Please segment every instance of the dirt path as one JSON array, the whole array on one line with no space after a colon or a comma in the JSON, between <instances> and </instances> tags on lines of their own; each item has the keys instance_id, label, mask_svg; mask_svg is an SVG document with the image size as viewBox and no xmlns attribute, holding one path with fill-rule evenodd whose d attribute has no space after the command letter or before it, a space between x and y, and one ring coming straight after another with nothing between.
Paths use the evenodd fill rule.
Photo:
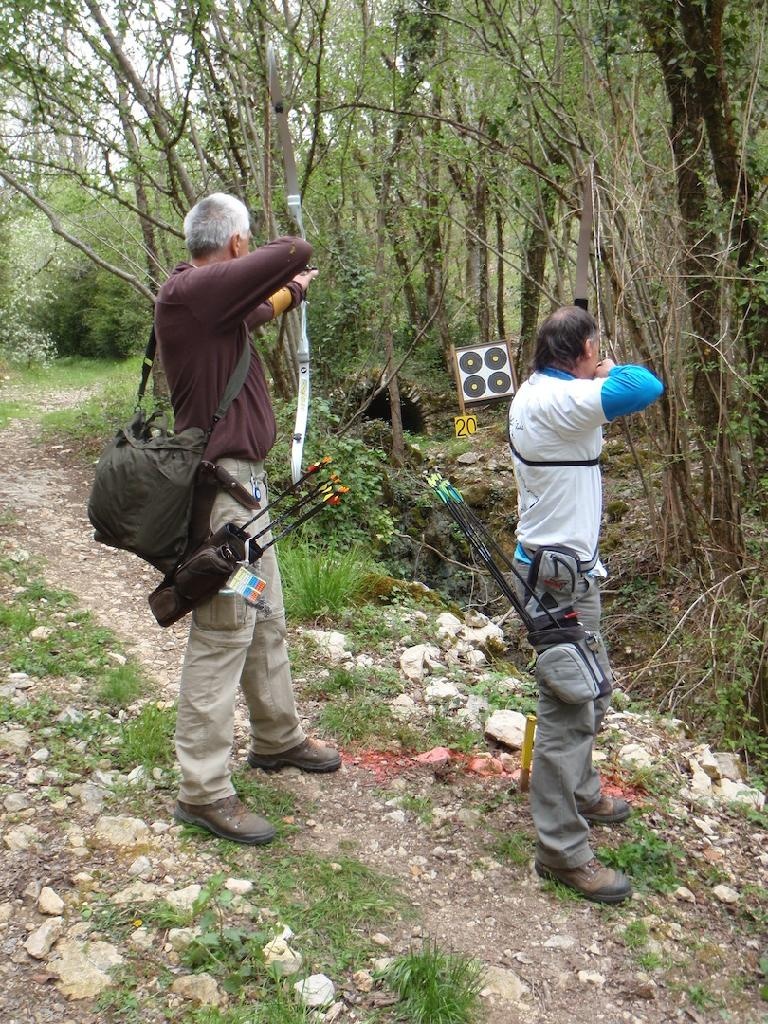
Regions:
<instances>
[{"instance_id":1,"label":"dirt path","mask_svg":"<svg viewBox=\"0 0 768 1024\"><path fill-rule=\"evenodd\" d=\"M505 994L485 997L485 1023L660 1024L673 1021L736 1021L753 1024L768 1020L758 996L754 970L760 948L731 909L701 891L693 904L645 893L624 908L610 909L562 900L540 887L528 869L501 864L489 853L494 836L531 827L525 807L499 799L497 809L488 808L489 798L502 795L498 783L459 776L443 782L425 768L384 784L349 761L337 775L316 780L284 772L271 783L296 794L302 827L287 840L294 847L334 857L354 846L353 857L396 879L418 916L388 930L392 951L405 950L420 932L504 972L498 976L510 986ZM73 592L102 624L112 629L157 683L157 697L174 698L186 636L186 624L160 631L149 612L145 598L158 577L135 558L94 544L85 512L89 473L77 468L76 453L63 447L43 449L28 442L29 423L14 421L0 433L0 512L12 512L11 526L4 526L4 550L25 551L50 585ZM9 1022L61 1020L82 1024L97 1019L92 1001L67 1001L51 986L51 976L23 951L24 934L38 920L23 892L31 877L45 885L72 886L71 878L83 868L83 860L62 861L63 853L9 856L5 850L0 876L0 900L10 907L0 933L0 1010ZM768 849L765 832L747 826L743 818L721 819L717 830L737 869L765 886ZM168 856L181 858L173 877L201 880L215 868L203 842L199 860L180 854L172 833L162 837ZM624 936L628 925L643 920L661 963L647 972ZM689 820L664 819L660 811L655 822L675 836L695 858L702 834ZM428 824L390 802L403 792L428 794L435 814ZM347 981L351 996L337 1021L366 1021L366 998ZM23 766L2 754L2 793L23 788ZM111 881L108 866L101 862L103 891L116 890L127 882L116 865ZM44 824L53 843L71 823L60 818ZM715 1006L690 997L698 988L715 995ZM0 813L0 825L7 830L11 816ZM239 754L244 752L244 733L239 730ZM270 857L269 848L253 856Z\"/></svg>"}]
</instances>

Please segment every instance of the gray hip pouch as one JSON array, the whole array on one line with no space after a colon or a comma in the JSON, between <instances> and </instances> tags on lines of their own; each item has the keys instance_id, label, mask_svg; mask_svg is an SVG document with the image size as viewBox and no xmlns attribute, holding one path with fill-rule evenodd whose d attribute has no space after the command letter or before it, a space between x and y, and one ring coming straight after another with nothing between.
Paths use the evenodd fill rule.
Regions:
<instances>
[{"instance_id":1,"label":"gray hip pouch","mask_svg":"<svg viewBox=\"0 0 768 1024\"><path fill-rule=\"evenodd\" d=\"M538 654L534 672L536 678L540 685L544 683L561 702L569 704L581 704L594 700L600 695L603 674L592 653L580 643L564 643L549 647Z\"/></svg>"}]
</instances>

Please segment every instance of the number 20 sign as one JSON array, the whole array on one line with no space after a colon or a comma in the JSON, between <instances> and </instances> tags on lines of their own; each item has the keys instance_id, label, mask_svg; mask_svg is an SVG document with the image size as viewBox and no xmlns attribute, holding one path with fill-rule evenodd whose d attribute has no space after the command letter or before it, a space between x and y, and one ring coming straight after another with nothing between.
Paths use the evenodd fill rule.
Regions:
<instances>
[{"instance_id":1,"label":"number 20 sign","mask_svg":"<svg viewBox=\"0 0 768 1024\"><path fill-rule=\"evenodd\" d=\"M456 437L467 437L473 434L477 431L477 417L473 414L466 414L454 417L455 433Z\"/></svg>"}]
</instances>

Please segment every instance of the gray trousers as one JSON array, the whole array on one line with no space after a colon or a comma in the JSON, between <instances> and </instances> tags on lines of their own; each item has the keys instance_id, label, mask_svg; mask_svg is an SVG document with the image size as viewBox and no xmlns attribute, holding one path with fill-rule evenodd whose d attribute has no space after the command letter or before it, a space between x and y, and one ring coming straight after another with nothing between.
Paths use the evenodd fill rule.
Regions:
<instances>
[{"instance_id":1,"label":"gray trousers","mask_svg":"<svg viewBox=\"0 0 768 1024\"><path fill-rule=\"evenodd\" d=\"M597 804L601 794L600 778L592 763L593 743L610 702L610 694L579 704L566 703L558 699L544 679L539 679L539 694L535 743L530 788L530 806L537 834L536 859L545 866L558 869L576 868L588 862L594 855L589 843L589 824L578 811ZM585 629L599 635L601 608L599 586L594 577L580 574L572 602ZM608 679L612 679L610 664L602 641L594 654ZM513 584L521 600L526 603L529 597L516 579ZM526 579L529 566L516 559L515 568ZM538 586L535 592L544 593Z\"/></svg>"},{"instance_id":2,"label":"gray trousers","mask_svg":"<svg viewBox=\"0 0 768 1024\"><path fill-rule=\"evenodd\" d=\"M291 674L285 640L286 632L281 580L274 547L268 549L253 569L267 584L260 607L252 607L237 593L223 591L194 609L181 678L175 739L182 780L178 798L190 804L206 804L234 794L229 765L234 735L234 713L238 688L242 689L250 719L251 748L258 754L278 754L302 742L305 737L300 724L293 693ZM212 531L229 521L242 525L254 514L223 492L217 496L211 515ZM248 486L251 472L260 485L262 506L268 501L264 464L221 458L218 463ZM259 532L268 522L262 517L248 532ZM259 542L270 538L269 532Z\"/></svg>"}]
</instances>

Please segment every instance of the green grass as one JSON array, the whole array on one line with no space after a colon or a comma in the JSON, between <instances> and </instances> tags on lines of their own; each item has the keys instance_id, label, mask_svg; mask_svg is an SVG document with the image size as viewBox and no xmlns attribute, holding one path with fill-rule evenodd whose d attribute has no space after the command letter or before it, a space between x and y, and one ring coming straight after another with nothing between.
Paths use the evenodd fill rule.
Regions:
<instances>
[{"instance_id":1,"label":"green grass","mask_svg":"<svg viewBox=\"0 0 768 1024\"><path fill-rule=\"evenodd\" d=\"M491 850L494 856L503 863L517 867L524 867L531 859L533 848L533 841L531 836L520 832L512 832L497 837L491 846Z\"/></svg>"},{"instance_id":2,"label":"green grass","mask_svg":"<svg viewBox=\"0 0 768 1024\"><path fill-rule=\"evenodd\" d=\"M442 952L434 943L427 943L422 950L411 952L396 959L384 973L385 982L399 996L400 1002L396 1008L399 1016L410 1024L470 1024L478 1019L480 1004L479 994L483 986L483 968L475 961L462 955Z\"/></svg>"},{"instance_id":3,"label":"green grass","mask_svg":"<svg viewBox=\"0 0 768 1024\"><path fill-rule=\"evenodd\" d=\"M375 668L357 669L334 668L327 678L315 678L309 681L304 688L305 692L315 697L328 699L357 696L372 693L383 696L395 696L404 691L402 683L396 670Z\"/></svg>"},{"instance_id":4,"label":"green grass","mask_svg":"<svg viewBox=\"0 0 768 1024\"><path fill-rule=\"evenodd\" d=\"M97 686L95 695L98 702L111 710L118 710L136 701L147 689L146 681L138 667L130 663L107 671L103 676Z\"/></svg>"},{"instance_id":5,"label":"green grass","mask_svg":"<svg viewBox=\"0 0 768 1024\"><path fill-rule=\"evenodd\" d=\"M678 873L678 867L685 859L685 851L675 844L666 842L644 824L640 819L629 821L627 828L635 835L633 839L623 842L614 849L608 847L601 849L600 860L608 866L625 871L630 877L636 887L662 893L671 891L682 883Z\"/></svg>"},{"instance_id":6,"label":"green grass","mask_svg":"<svg viewBox=\"0 0 768 1024\"><path fill-rule=\"evenodd\" d=\"M26 418L35 414L36 410L34 406L16 401L0 401L0 428L4 428L11 420L15 419Z\"/></svg>"},{"instance_id":7,"label":"green grass","mask_svg":"<svg viewBox=\"0 0 768 1024\"><path fill-rule=\"evenodd\" d=\"M146 704L137 717L124 723L121 730L121 741L115 753L115 757L121 769L129 771L140 764L149 772L155 767L164 768L174 763L173 735L175 726L175 709L160 708L154 704Z\"/></svg>"},{"instance_id":8,"label":"green grass","mask_svg":"<svg viewBox=\"0 0 768 1024\"><path fill-rule=\"evenodd\" d=\"M373 564L359 549L352 548L345 551L313 546L305 542L293 540L280 545L280 558L286 613L289 618L301 621L317 622L331 618L353 605L370 592Z\"/></svg>"}]
</instances>

